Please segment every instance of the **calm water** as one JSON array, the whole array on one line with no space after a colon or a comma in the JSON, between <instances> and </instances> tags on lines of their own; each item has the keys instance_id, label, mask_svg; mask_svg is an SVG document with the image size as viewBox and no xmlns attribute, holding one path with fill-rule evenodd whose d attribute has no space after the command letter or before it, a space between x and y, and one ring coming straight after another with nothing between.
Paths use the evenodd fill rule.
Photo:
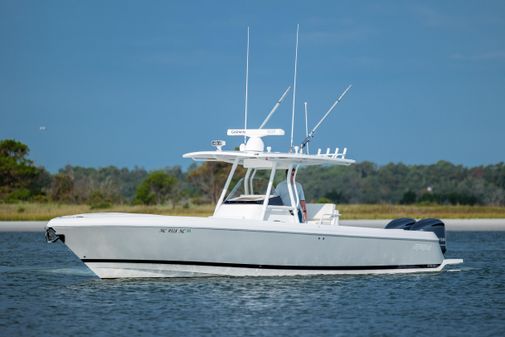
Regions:
<instances>
[{"instance_id":1,"label":"calm water","mask_svg":"<svg viewBox=\"0 0 505 337\"><path fill-rule=\"evenodd\" d=\"M225 278L142 280L99 280L62 244L46 244L42 233L0 233L0 336L40 336L137 335L192 336L198 335L229 336L255 335L268 336L499 336L505 335L505 232L451 232L448 237L449 247L448 257L465 258L465 264L457 270L433 274L374 276L347 276L260 278Z\"/></svg>"}]
</instances>

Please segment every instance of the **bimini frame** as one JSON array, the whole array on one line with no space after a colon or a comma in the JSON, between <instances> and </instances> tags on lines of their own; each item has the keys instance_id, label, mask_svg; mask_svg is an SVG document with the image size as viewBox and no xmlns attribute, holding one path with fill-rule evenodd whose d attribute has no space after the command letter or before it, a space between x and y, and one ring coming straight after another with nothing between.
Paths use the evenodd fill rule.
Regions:
<instances>
[{"instance_id":1,"label":"bimini frame","mask_svg":"<svg viewBox=\"0 0 505 337\"><path fill-rule=\"evenodd\" d=\"M268 183L265 197L263 201L260 219L265 221L268 208L276 208L289 209L293 218L293 222L299 223L297 211L300 202L298 192L295 187L298 168L304 166L324 165L326 164L347 166L352 164L356 161L345 158L346 151L345 147L341 154L337 148L332 154L328 148L325 154L319 149L317 154L311 155L301 152L295 148L295 152L289 153L254 151L222 151L224 150L195 152L182 155L186 158L191 158L196 161L217 161L231 163L232 165L214 212L215 216L223 204L238 165L242 165L247 170L244 180L244 190L248 193L252 193L252 182L256 171L262 169L267 170L271 170ZM281 169L287 169L288 173L286 177L287 185L291 204L286 206L269 205L268 203L272 193L274 180L276 171ZM292 184L290 181L290 177L294 169L295 173Z\"/></svg>"}]
</instances>

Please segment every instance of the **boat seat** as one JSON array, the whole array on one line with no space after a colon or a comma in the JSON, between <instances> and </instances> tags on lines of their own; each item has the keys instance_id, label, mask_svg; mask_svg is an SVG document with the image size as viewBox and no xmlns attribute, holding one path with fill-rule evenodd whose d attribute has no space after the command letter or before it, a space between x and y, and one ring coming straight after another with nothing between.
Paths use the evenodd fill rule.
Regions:
<instances>
[{"instance_id":1,"label":"boat seat","mask_svg":"<svg viewBox=\"0 0 505 337\"><path fill-rule=\"evenodd\" d=\"M319 224L338 225L338 219L340 214L336 208L335 204L328 203L326 204L317 204L309 203L305 206L307 207L307 212L309 217L306 223Z\"/></svg>"}]
</instances>

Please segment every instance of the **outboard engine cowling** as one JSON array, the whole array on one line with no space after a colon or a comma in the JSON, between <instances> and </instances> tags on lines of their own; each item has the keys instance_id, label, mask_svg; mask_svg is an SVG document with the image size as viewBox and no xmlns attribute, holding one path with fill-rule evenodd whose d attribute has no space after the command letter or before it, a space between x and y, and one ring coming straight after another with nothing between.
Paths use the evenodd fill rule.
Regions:
<instances>
[{"instance_id":1,"label":"outboard engine cowling","mask_svg":"<svg viewBox=\"0 0 505 337\"><path fill-rule=\"evenodd\" d=\"M400 229L409 230L416 222L416 220L411 218L400 218L390 221L385 227L385 229Z\"/></svg>"},{"instance_id":2,"label":"outboard engine cowling","mask_svg":"<svg viewBox=\"0 0 505 337\"><path fill-rule=\"evenodd\" d=\"M411 226L409 230L430 231L435 233L439 239L439 243L443 254L446 252L446 239L445 224L441 220L433 218L428 218L420 220Z\"/></svg>"}]
</instances>

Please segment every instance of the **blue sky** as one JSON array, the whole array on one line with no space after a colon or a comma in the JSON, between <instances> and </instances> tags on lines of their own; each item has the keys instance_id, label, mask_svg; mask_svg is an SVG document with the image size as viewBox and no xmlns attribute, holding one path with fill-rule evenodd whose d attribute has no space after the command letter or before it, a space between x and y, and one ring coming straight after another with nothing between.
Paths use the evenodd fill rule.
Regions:
<instances>
[{"instance_id":1,"label":"blue sky","mask_svg":"<svg viewBox=\"0 0 505 337\"><path fill-rule=\"evenodd\" d=\"M0 139L13 138L29 144L34 162L55 171L67 164L99 167L111 165L152 169L175 165L187 166L191 162L181 157L184 152L210 149L210 139L226 139L231 146L238 145L241 138L225 138L226 129L243 127L246 27L251 26L249 101L249 126L259 125L277 99L292 81L296 24L300 23L300 38L295 141L303 140L303 101L309 103L309 125L314 125L347 84L354 84L352 89L318 132L311 147L349 147L348 157L380 163L397 162L425 165L442 159L470 166L503 161L505 152L505 1L160 1L20 1L0 0ZM289 145L291 100L289 96L268 125L286 129L287 136L269 141L274 150L286 150Z\"/></svg>"}]
</instances>

